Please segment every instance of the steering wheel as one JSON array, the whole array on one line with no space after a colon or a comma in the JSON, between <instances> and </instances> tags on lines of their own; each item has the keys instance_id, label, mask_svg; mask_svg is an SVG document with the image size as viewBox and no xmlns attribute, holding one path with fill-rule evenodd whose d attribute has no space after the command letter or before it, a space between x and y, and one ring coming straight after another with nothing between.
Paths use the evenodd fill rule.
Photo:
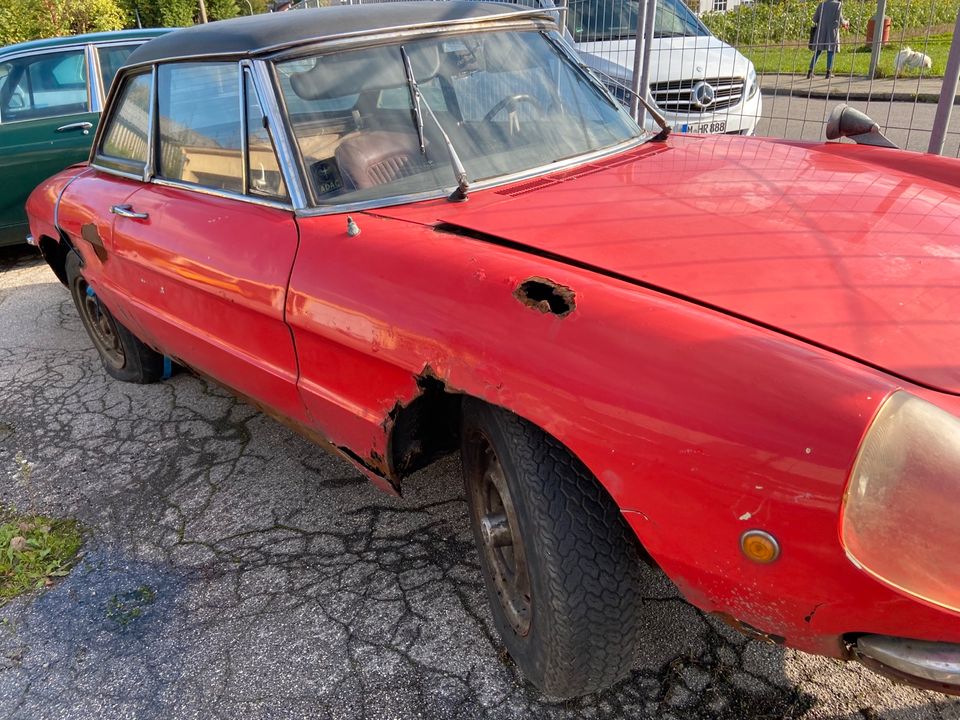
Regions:
<instances>
[{"instance_id":1,"label":"steering wheel","mask_svg":"<svg viewBox=\"0 0 960 720\"><path fill-rule=\"evenodd\" d=\"M511 113L515 112L520 103L526 103L532 106L536 111L537 117L542 117L543 113L543 107L534 97L528 94L516 94L507 97L498 102L485 114L483 121L488 122L492 121L494 117L504 109L508 107ZM519 130L519 121L511 120L511 130L515 122Z\"/></svg>"}]
</instances>

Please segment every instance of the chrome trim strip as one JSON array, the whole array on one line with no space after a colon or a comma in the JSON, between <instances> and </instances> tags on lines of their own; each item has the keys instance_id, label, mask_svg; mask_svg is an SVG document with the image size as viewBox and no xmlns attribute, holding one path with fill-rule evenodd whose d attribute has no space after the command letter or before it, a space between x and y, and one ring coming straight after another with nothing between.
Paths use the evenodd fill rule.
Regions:
<instances>
[{"instance_id":1,"label":"chrome trim strip","mask_svg":"<svg viewBox=\"0 0 960 720\"><path fill-rule=\"evenodd\" d=\"M86 65L87 65L88 106L92 112L102 112L104 95L100 78L99 58L96 53L93 45L87 44L85 48Z\"/></svg>"},{"instance_id":2,"label":"chrome trim strip","mask_svg":"<svg viewBox=\"0 0 960 720\"><path fill-rule=\"evenodd\" d=\"M206 195L253 204L273 209L294 212L294 208L284 203L250 195L243 195L236 193L183 182L154 177L150 180L150 184L195 192Z\"/></svg>"},{"instance_id":3,"label":"chrome trim strip","mask_svg":"<svg viewBox=\"0 0 960 720\"><path fill-rule=\"evenodd\" d=\"M90 164L90 167L102 172L129 179L141 182L145 182L142 173L140 174L131 173L107 166L102 165L95 162Z\"/></svg>"},{"instance_id":4,"label":"chrome trim strip","mask_svg":"<svg viewBox=\"0 0 960 720\"><path fill-rule=\"evenodd\" d=\"M95 41L90 42L95 48L104 47L110 47L124 45L131 45L138 46L163 35L168 32L160 32L156 35L144 36L132 38L124 38L111 40Z\"/></svg>"},{"instance_id":5,"label":"chrome trim strip","mask_svg":"<svg viewBox=\"0 0 960 720\"><path fill-rule=\"evenodd\" d=\"M79 115L89 114L91 112L89 109L82 112L77 112L64 114L45 116L41 118L32 118L20 120L4 120L0 119L0 124L7 126L12 126L20 123L29 122L35 122L39 120L48 120L60 118L71 117ZM89 100L88 102L88 109L89 107Z\"/></svg>"},{"instance_id":6,"label":"chrome trim strip","mask_svg":"<svg viewBox=\"0 0 960 720\"><path fill-rule=\"evenodd\" d=\"M646 133L642 136L633 138L620 144L562 161L540 166L506 176L471 183L471 193L506 185L575 166L631 150L647 142L654 133ZM444 198L454 190L456 186L452 185L446 188L345 204L317 206L297 211L298 217L310 217L396 206L402 204Z\"/></svg>"},{"instance_id":7,"label":"chrome trim strip","mask_svg":"<svg viewBox=\"0 0 960 720\"><path fill-rule=\"evenodd\" d=\"M138 68L159 63L168 63L217 59L234 60L245 58L253 59L286 50L306 46L314 46L334 41L368 38L374 42L380 39L388 39L405 33L422 31L441 32L450 28L472 28L494 25L503 30L504 21L529 19L532 25L534 20L543 20L551 29L557 29L557 24L550 12L543 9L529 9L521 11L511 11L479 18L465 18L389 27L368 29L302 40L236 52L197 54L168 57L146 61L133 65L124 66L123 71L128 72Z\"/></svg>"},{"instance_id":8,"label":"chrome trim strip","mask_svg":"<svg viewBox=\"0 0 960 720\"><path fill-rule=\"evenodd\" d=\"M272 67L260 59L250 62L255 86L261 101L261 109L267 118L279 163L293 208L299 211L307 207L307 197L304 180L305 176L299 172L299 154L295 150L293 144L293 135L278 101L278 85L274 82Z\"/></svg>"},{"instance_id":9,"label":"chrome trim strip","mask_svg":"<svg viewBox=\"0 0 960 720\"><path fill-rule=\"evenodd\" d=\"M480 26L499 23L500 21L516 19L543 19L556 29L556 20L550 13L540 8L517 11L511 11L477 18L477 17L442 20L430 22L362 30L335 34L311 40L282 43L257 49L257 54L268 54L309 43L321 43L325 44L331 41L339 41L349 39L366 37L375 38L381 36L390 36L416 30L431 30L438 29L442 31L447 28L474 25Z\"/></svg>"},{"instance_id":10,"label":"chrome trim strip","mask_svg":"<svg viewBox=\"0 0 960 720\"><path fill-rule=\"evenodd\" d=\"M85 42L73 44L68 44L51 48L34 49L23 50L8 54L0 54L0 62L5 62L25 56L48 54L52 53L83 49L89 44Z\"/></svg>"},{"instance_id":11,"label":"chrome trim strip","mask_svg":"<svg viewBox=\"0 0 960 720\"><path fill-rule=\"evenodd\" d=\"M62 198L66 191L73 182L87 174L90 170L88 167L87 169L70 178L63 187L58 195L54 208L53 223L54 227L61 233L65 234L59 223L59 210Z\"/></svg>"},{"instance_id":12,"label":"chrome trim strip","mask_svg":"<svg viewBox=\"0 0 960 720\"><path fill-rule=\"evenodd\" d=\"M247 112L248 104L246 94L246 80L249 69L243 62L238 66L239 100L239 107L241 131L241 190L244 195L248 194L249 189L248 184L249 176L248 141L248 121Z\"/></svg>"},{"instance_id":13,"label":"chrome trim strip","mask_svg":"<svg viewBox=\"0 0 960 720\"><path fill-rule=\"evenodd\" d=\"M431 37L441 35L450 37L477 32L518 30L537 31L556 31L555 23L550 21L537 22L538 18L521 19L512 22L488 23L477 23L452 27L440 26L393 31L385 33L338 37L301 43L266 54L265 59L278 61L310 55L325 53L351 48L371 47L379 45L398 43L412 38Z\"/></svg>"},{"instance_id":14,"label":"chrome trim strip","mask_svg":"<svg viewBox=\"0 0 960 720\"><path fill-rule=\"evenodd\" d=\"M147 182L156 174L156 142L159 132L158 126L159 122L157 109L158 103L158 68L155 64L151 69L151 87L148 116L147 153L146 161L141 179L143 182ZM119 83L114 83L114 87L119 87Z\"/></svg>"}]
</instances>

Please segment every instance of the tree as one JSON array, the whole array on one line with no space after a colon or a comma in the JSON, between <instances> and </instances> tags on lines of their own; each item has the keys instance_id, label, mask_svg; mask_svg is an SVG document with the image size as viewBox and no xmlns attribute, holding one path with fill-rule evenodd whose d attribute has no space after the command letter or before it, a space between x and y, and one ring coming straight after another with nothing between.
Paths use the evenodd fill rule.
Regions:
<instances>
[{"instance_id":1,"label":"tree","mask_svg":"<svg viewBox=\"0 0 960 720\"><path fill-rule=\"evenodd\" d=\"M116 0L0 0L0 44L9 44L44 37L66 36L91 32L121 29L127 25L128 20L125 8Z\"/></svg>"},{"instance_id":2,"label":"tree","mask_svg":"<svg viewBox=\"0 0 960 720\"><path fill-rule=\"evenodd\" d=\"M206 0L208 15L210 20L217 20L228 19L239 15L240 11L235 0ZM247 13L246 3L241 0L244 6L245 14Z\"/></svg>"},{"instance_id":3,"label":"tree","mask_svg":"<svg viewBox=\"0 0 960 720\"><path fill-rule=\"evenodd\" d=\"M114 30L136 26L138 18L142 27L179 27L193 25L199 18L199 0L0 0L0 46L38 38L73 35L90 32ZM220 20L248 14L251 6L255 14L266 11L266 0L206 0L209 20Z\"/></svg>"},{"instance_id":4,"label":"tree","mask_svg":"<svg viewBox=\"0 0 960 720\"><path fill-rule=\"evenodd\" d=\"M196 0L123 0L126 6L128 15L135 25L137 15L143 27L179 27L192 25L198 13L198 5Z\"/></svg>"}]
</instances>

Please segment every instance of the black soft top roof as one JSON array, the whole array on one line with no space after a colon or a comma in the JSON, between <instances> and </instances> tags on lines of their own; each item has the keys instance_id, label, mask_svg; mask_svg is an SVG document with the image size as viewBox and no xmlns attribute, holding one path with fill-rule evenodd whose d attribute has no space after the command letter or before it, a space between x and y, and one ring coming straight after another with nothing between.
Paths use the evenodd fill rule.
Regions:
<instances>
[{"instance_id":1,"label":"black soft top roof","mask_svg":"<svg viewBox=\"0 0 960 720\"><path fill-rule=\"evenodd\" d=\"M126 66L200 56L251 56L268 50L308 43L346 34L374 34L395 28L488 19L530 9L507 3L477 2L470 0L451 0L442 2L409 1L345 5L248 16L189 27L159 37L139 47L129 57ZM541 11L544 18L550 18L550 11Z\"/></svg>"}]
</instances>

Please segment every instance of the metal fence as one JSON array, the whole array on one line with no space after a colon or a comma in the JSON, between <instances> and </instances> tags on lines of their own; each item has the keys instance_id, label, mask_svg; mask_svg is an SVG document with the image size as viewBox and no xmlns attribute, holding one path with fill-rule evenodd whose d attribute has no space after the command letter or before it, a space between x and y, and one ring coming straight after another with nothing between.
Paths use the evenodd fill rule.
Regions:
<instances>
[{"instance_id":1,"label":"metal fence","mask_svg":"<svg viewBox=\"0 0 960 720\"><path fill-rule=\"evenodd\" d=\"M706 12L700 17L713 32L756 65L764 106L756 133L796 139L822 139L825 119L834 106L842 101L867 112L896 144L912 150L929 151L932 132L938 123L944 135L943 153L957 156L960 152L960 126L946 114L957 93L949 78L956 78L957 67L947 68L951 47L955 57L960 50L952 40L957 33L957 4L924 0L846 0L839 5L841 26L824 42L823 34L818 34L820 56L809 78L814 53L808 46L817 1L784 0L777 3L749 3L721 12ZM827 74L828 50L834 50L832 73ZM945 99L938 114L938 100Z\"/></svg>"},{"instance_id":2,"label":"metal fence","mask_svg":"<svg viewBox=\"0 0 960 720\"><path fill-rule=\"evenodd\" d=\"M819 0L555 0L511 0L518 5L554 8L568 38L586 63L599 72L627 105L633 88L642 92L662 110L677 132L755 134L803 140L823 140L827 115L839 102L866 111L894 143L904 148L960 157L960 110L953 112L960 61L960 14L953 0L847 0L820 10L822 27L811 50L811 33ZM387 0L302 0L295 8L391 1ZM828 25L835 13L839 24L835 33Z\"/></svg>"}]
</instances>

